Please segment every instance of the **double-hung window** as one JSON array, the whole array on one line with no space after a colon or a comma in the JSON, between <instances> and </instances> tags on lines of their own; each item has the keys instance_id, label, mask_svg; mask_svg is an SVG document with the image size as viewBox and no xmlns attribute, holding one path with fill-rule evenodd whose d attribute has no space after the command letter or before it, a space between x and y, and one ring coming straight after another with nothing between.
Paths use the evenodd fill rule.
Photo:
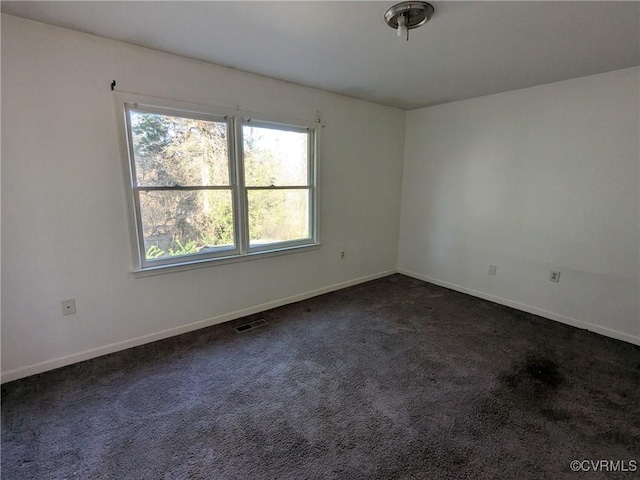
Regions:
<instances>
[{"instance_id":1,"label":"double-hung window","mask_svg":"<svg viewBox=\"0 0 640 480\"><path fill-rule=\"evenodd\" d=\"M242 159L244 179L244 187L248 225L249 251L259 251L272 248L279 244L306 244L312 239L312 202L314 190L313 170L310 166L311 148L313 138L308 129L278 126L252 121L242 123Z\"/></svg>"},{"instance_id":2,"label":"double-hung window","mask_svg":"<svg viewBox=\"0 0 640 480\"><path fill-rule=\"evenodd\" d=\"M300 125L295 122L280 122L251 118L236 111L222 112L203 107L165 102L161 105L125 100L117 102L122 115L123 144L126 148L125 161L125 181L130 212L135 271L165 271L166 267L186 267L214 262L239 260L254 256L301 250L318 244L317 215L317 124Z\"/></svg>"}]
</instances>

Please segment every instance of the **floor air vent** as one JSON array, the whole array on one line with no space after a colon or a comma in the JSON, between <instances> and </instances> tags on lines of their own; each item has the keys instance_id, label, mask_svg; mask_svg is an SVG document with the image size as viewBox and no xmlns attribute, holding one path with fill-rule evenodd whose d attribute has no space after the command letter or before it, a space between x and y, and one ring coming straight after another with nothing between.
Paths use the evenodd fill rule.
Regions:
<instances>
[{"instance_id":1,"label":"floor air vent","mask_svg":"<svg viewBox=\"0 0 640 480\"><path fill-rule=\"evenodd\" d=\"M248 323L235 326L234 329L239 333L244 332L260 327L267 325L269 325L267 321L263 319L259 319Z\"/></svg>"}]
</instances>

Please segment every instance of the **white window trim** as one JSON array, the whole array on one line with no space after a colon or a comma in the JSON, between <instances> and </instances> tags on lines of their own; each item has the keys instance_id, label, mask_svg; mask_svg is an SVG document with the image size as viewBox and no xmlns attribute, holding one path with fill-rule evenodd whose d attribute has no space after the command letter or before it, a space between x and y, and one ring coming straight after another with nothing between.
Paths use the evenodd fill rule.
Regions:
<instances>
[{"instance_id":1,"label":"white window trim","mask_svg":"<svg viewBox=\"0 0 640 480\"><path fill-rule=\"evenodd\" d=\"M114 92L114 98L120 147L133 267L130 271L135 277L140 277L226 264L313 250L320 247L319 226L319 193L318 189L321 123L262 114L234 109L176 101L142 95ZM230 185L221 187L232 191L234 216L235 247L228 248L222 247L214 252L167 259L150 262L146 261L138 209L137 194L134 184L135 166L129 138L131 134L127 120L127 108L132 105L138 110L169 115L218 121L224 119L229 125L229 159ZM244 166L242 136L242 127L250 123L257 126L282 128L286 130L310 132L309 152L308 185L303 187L310 191L309 224L310 238L251 247L249 243L247 199L249 189L244 183Z\"/></svg>"}]
</instances>

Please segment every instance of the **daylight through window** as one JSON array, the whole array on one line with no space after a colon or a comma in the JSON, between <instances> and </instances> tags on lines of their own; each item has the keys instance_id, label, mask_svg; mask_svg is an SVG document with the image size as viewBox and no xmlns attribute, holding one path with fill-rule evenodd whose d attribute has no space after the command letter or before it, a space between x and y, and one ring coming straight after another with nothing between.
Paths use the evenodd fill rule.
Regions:
<instances>
[{"instance_id":1,"label":"daylight through window","mask_svg":"<svg viewBox=\"0 0 640 480\"><path fill-rule=\"evenodd\" d=\"M124 103L128 153L128 170L139 270L213 260L238 258L243 256L297 248L316 244L317 238L315 211L316 185L315 165L316 155L316 129L305 126L293 126L206 113L194 113L157 107Z\"/></svg>"}]
</instances>

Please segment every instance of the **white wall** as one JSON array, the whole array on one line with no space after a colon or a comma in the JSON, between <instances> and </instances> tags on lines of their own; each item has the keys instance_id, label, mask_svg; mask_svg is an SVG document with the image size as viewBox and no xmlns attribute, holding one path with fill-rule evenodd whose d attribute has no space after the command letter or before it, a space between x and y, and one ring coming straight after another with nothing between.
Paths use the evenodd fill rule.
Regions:
<instances>
[{"instance_id":1,"label":"white wall","mask_svg":"<svg viewBox=\"0 0 640 480\"><path fill-rule=\"evenodd\" d=\"M2 31L2 381L9 380L204 325L217 322L393 271L396 269L405 112L167 54L3 15ZM137 279L130 274L131 260L115 115L110 83L115 78L119 90L183 101L222 106L309 120L320 110L324 122L320 179L320 220L322 248L314 251ZM76 298L77 315L62 317L60 299ZM346 260L339 260L341 250L346 250Z\"/></svg>"},{"instance_id":2,"label":"white wall","mask_svg":"<svg viewBox=\"0 0 640 480\"><path fill-rule=\"evenodd\" d=\"M551 318L640 344L639 295L639 210L640 126L639 71L638 67L409 112L407 116L399 257L399 269L411 275ZM558 285L548 280L551 269L562 271ZM498 265L497 277L488 276L489 264Z\"/></svg>"}]
</instances>

